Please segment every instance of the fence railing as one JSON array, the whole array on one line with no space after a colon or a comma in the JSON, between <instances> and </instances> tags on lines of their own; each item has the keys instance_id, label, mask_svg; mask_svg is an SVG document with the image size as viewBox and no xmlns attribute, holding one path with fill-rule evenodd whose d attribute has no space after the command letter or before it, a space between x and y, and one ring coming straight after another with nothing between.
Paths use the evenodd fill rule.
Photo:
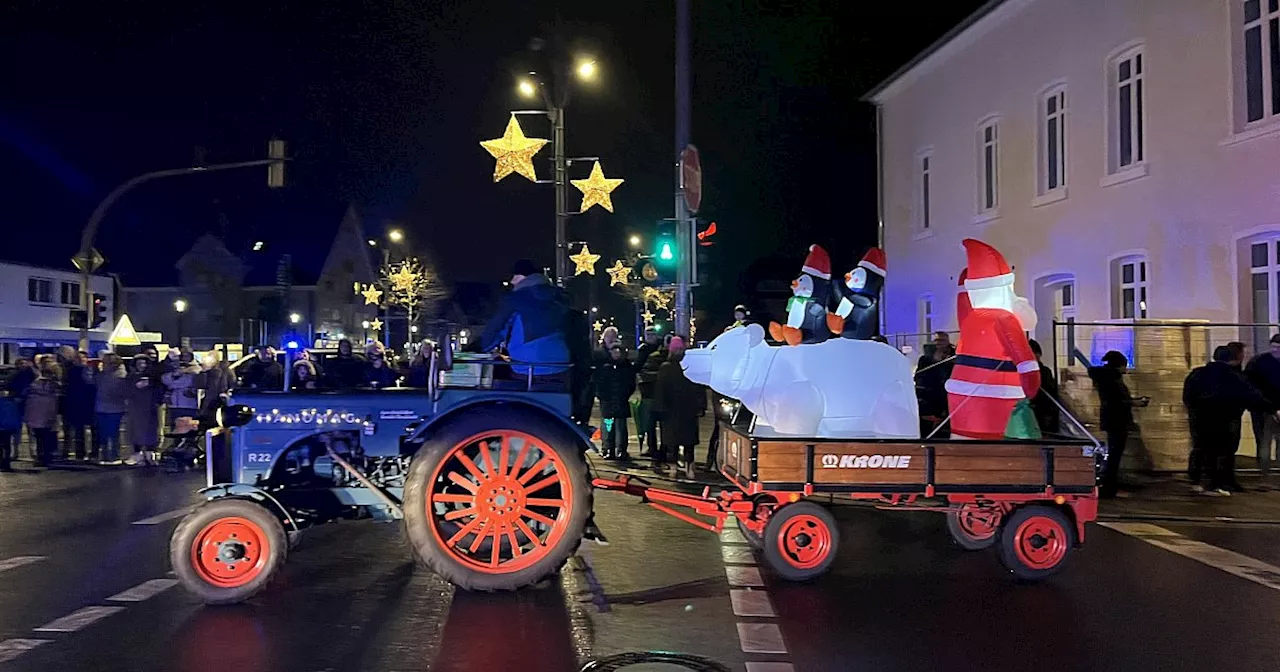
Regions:
<instances>
[{"instance_id":1,"label":"fence railing","mask_svg":"<svg viewBox=\"0 0 1280 672\"><path fill-rule=\"evenodd\" d=\"M1189 369L1210 362L1214 348L1234 342L1244 343L1247 358L1268 349L1271 336L1280 332L1280 323L1218 323L1190 320L1149 320L1090 322L1069 321L1052 321L1052 360L1059 370L1075 366L1097 366L1108 351L1118 351L1125 355L1131 367Z\"/></svg>"},{"instance_id":2,"label":"fence railing","mask_svg":"<svg viewBox=\"0 0 1280 672\"><path fill-rule=\"evenodd\" d=\"M926 346L932 346L933 337L939 330L926 333L899 333L886 335L889 344L905 354L918 357L926 352ZM953 345L958 339L959 335L958 331L946 331Z\"/></svg>"}]
</instances>

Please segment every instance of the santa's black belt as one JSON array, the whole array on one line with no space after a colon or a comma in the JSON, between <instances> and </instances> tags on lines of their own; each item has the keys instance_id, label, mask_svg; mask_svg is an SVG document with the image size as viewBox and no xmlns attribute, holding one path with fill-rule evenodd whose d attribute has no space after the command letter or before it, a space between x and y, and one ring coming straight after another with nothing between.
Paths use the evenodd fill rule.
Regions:
<instances>
[{"instance_id":1,"label":"santa's black belt","mask_svg":"<svg viewBox=\"0 0 1280 672\"><path fill-rule=\"evenodd\" d=\"M1011 361L984 357L972 355L956 355L955 364L959 366L969 366L975 368L1000 372L1017 372L1017 366Z\"/></svg>"}]
</instances>

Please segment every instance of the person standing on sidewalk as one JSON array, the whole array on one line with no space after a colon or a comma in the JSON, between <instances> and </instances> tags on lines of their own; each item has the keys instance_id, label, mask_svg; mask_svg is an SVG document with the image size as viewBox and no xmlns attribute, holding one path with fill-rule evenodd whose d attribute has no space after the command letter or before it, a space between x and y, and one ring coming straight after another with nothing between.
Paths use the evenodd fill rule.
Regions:
<instances>
[{"instance_id":1,"label":"person standing on sidewalk","mask_svg":"<svg viewBox=\"0 0 1280 672\"><path fill-rule=\"evenodd\" d=\"M599 403L603 429L603 454L606 459L629 460L628 450L629 442L627 422L631 415L629 401L636 388L636 375L632 364L628 359L621 343L615 341L608 349L610 359L598 365L592 383Z\"/></svg>"},{"instance_id":2,"label":"person standing on sidewalk","mask_svg":"<svg viewBox=\"0 0 1280 672\"><path fill-rule=\"evenodd\" d=\"M76 460L86 460L86 434L88 426L93 423L95 397L94 372L88 367L80 354L72 350L68 355L64 378L63 418L64 440L73 445ZM97 440L95 436L93 456L96 460Z\"/></svg>"},{"instance_id":3,"label":"person standing on sidewalk","mask_svg":"<svg viewBox=\"0 0 1280 672\"><path fill-rule=\"evenodd\" d=\"M1059 388L1055 377L1051 368L1042 361L1043 354L1041 345L1033 339L1028 342L1040 368L1040 388L1035 397L1031 399L1030 404L1042 432L1049 434L1058 434L1061 430L1061 422L1060 411L1056 402L1059 397Z\"/></svg>"},{"instance_id":4,"label":"person standing on sidewalk","mask_svg":"<svg viewBox=\"0 0 1280 672\"><path fill-rule=\"evenodd\" d=\"M111 352L106 352L101 356L102 367L97 377L94 435L100 449L100 464L108 465L119 464L121 440L120 431L123 417L127 409L128 389L127 372L119 356Z\"/></svg>"},{"instance_id":5,"label":"person standing on sidewalk","mask_svg":"<svg viewBox=\"0 0 1280 672\"><path fill-rule=\"evenodd\" d=\"M165 396L168 409L167 418L170 428L174 427L178 418L189 418L197 416L199 411L197 378L201 372L201 367L195 361L194 356L189 349L183 348L179 353L177 361L169 365L161 377L165 390Z\"/></svg>"},{"instance_id":6,"label":"person standing on sidewalk","mask_svg":"<svg viewBox=\"0 0 1280 672\"><path fill-rule=\"evenodd\" d=\"M19 399L9 395L7 391L0 391L0 472L8 472L12 470L12 461L15 456L15 437L20 433L22 425L22 411Z\"/></svg>"},{"instance_id":7,"label":"person standing on sidewalk","mask_svg":"<svg viewBox=\"0 0 1280 672\"><path fill-rule=\"evenodd\" d=\"M1230 496L1234 482L1232 463L1238 439L1236 423L1246 410L1276 416L1277 407L1252 387L1237 369L1237 351L1229 346L1218 346L1213 352L1213 362L1192 371L1184 381L1183 400L1187 407L1192 436L1196 444L1194 451L1199 458L1192 462L1190 475L1193 490L1219 496ZM1202 472L1208 472L1209 484L1206 488L1201 483Z\"/></svg>"},{"instance_id":8,"label":"person standing on sidewalk","mask_svg":"<svg viewBox=\"0 0 1280 672\"><path fill-rule=\"evenodd\" d=\"M61 373L54 357L46 356L39 362L37 378L27 390L24 412L24 419L35 444L37 465L47 468L51 466L57 453L57 426L59 403L62 392Z\"/></svg>"},{"instance_id":9,"label":"person standing on sidewalk","mask_svg":"<svg viewBox=\"0 0 1280 672\"><path fill-rule=\"evenodd\" d=\"M640 400L638 416L637 440L641 448L641 456L655 460L655 466L665 461L665 454L660 448L658 432L659 415L655 403L657 375L662 363L666 361L668 355L666 341L659 341L656 330L649 326L645 333L645 341L638 350L636 362Z\"/></svg>"},{"instance_id":10,"label":"person standing on sidewalk","mask_svg":"<svg viewBox=\"0 0 1280 672\"><path fill-rule=\"evenodd\" d=\"M1249 362L1245 369L1246 378L1262 396L1274 405L1280 406L1280 334L1275 334L1269 339L1270 351L1258 355ZM1276 457L1280 460L1280 422L1272 414L1250 412L1257 449L1257 459L1260 472L1265 478L1269 473L1273 451Z\"/></svg>"},{"instance_id":11,"label":"person standing on sidewalk","mask_svg":"<svg viewBox=\"0 0 1280 672\"><path fill-rule=\"evenodd\" d=\"M136 357L133 361L133 370L127 378L127 409L126 413L129 442L133 446L134 454L128 461L129 464L151 465L157 462L159 456L155 454L159 441L159 406L163 390L154 373L153 367L160 367L148 357Z\"/></svg>"},{"instance_id":12,"label":"person standing on sidewalk","mask_svg":"<svg viewBox=\"0 0 1280 672\"><path fill-rule=\"evenodd\" d=\"M1108 452L1099 490L1100 496L1106 498L1115 497L1119 490L1119 473L1130 429L1134 422L1133 411L1134 406L1146 406L1149 402L1149 397L1133 398L1122 377L1127 372L1128 360L1124 354L1114 350L1106 353L1102 359L1104 365L1090 368L1088 372L1095 386L1100 402L1100 426L1106 436Z\"/></svg>"},{"instance_id":13,"label":"person standing on sidewalk","mask_svg":"<svg viewBox=\"0 0 1280 672\"><path fill-rule=\"evenodd\" d=\"M684 339L675 335L668 345L669 357L660 367L656 382L655 405L661 417L661 450L674 452L678 469L683 470L687 479L695 478L695 448L699 441L699 420L706 412L707 401L706 388L687 379L680 363L684 355Z\"/></svg>"}]
</instances>

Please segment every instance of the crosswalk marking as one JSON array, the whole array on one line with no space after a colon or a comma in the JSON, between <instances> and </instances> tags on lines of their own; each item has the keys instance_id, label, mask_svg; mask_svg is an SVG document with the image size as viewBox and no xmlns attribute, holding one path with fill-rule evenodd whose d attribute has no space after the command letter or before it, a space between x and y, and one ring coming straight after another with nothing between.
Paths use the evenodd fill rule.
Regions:
<instances>
[{"instance_id":1,"label":"crosswalk marking","mask_svg":"<svg viewBox=\"0 0 1280 672\"><path fill-rule=\"evenodd\" d=\"M176 585L178 581L174 579L152 579L106 599L111 602L139 602L144 601Z\"/></svg>"},{"instance_id":2,"label":"crosswalk marking","mask_svg":"<svg viewBox=\"0 0 1280 672\"><path fill-rule=\"evenodd\" d=\"M46 556L18 556L7 559L0 560L0 572L2 572L44 560Z\"/></svg>"},{"instance_id":3,"label":"crosswalk marking","mask_svg":"<svg viewBox=\"0 0 1280 672\"><path fill-rule=\"evenodd\" d=\"M39 639L16 638L3 641L0 641L0 663L10 662L25 653L44 644L48 643L53 640Z\"/></svg>"},{"instance_id":4,"label":"crosswalk marking","mask_svg":"<svg viewBox=\"0 0 1280 672\"><path fill-rule=\"evenodd\" d=\"M1152 545L1275 590L1280 590L1280 568L1245 555L1185 537L1165 528L1147 523L1101 523L1104 527L1141 540Z\"/></svg>"},{"instance_id":5,"label":"crosswalk marking","mask_svg":"<svg viewBox=\"0 0 1280 672\"><path fill-rule=\"evenodd\" d=\"M754 552L749 548L745 546L721 545L722 559L725 564L752 565L756 564Z\"/></svg>"},{"instance_id":6,"label":"crosswalk marking","mask_svg":"<svg viewBox=\"0 0 1280 672\"><path fill-rule=\"evenodd\" d=\"M748 587L762 587L764 584L759 569L755 567L745 566L726 566L725 569L728 581L731 586Z\"/></svg>"},{"instance_id":7,"label":"crosswalk marking","mask_svg":"<svg viewBox=\"0 0 1280 672\"><path fill-rule=\"evenodd\" d=\"M35 632L75 632L97 621L124 610L126 607L109 606L92 606L83 608L35 629Z\"/></svg>"},{"instance_id":8,"label":"crosswalk marking","mask_svg":"<svg viewBox=\"0 0 1280 672\"><path fill-rule=\"evenodd\" d=\"M133 525L154 525L185 516L196 507L184 507L132 522Z\"/></svg>"},{"instance_id":9,"label":"crosswalk marking","mask_svg":"<svg viewBox=\"0 0 1280 672\"><path fill-rule=\"evenodd\" d=\"M762 617L773 618L777 615L767 592L763 590L755 590L733 589L730 593L732 607L735 615L741 617Z\"/></svg>"},{"instance_id":10,"label":"crosswalk marking","mask_svg":"<svg viewBox=\"0 0 1280 672\"><path fill-rule=\"evenodd\" d=\"M738 622L737 627L741 651L748 653L787 654L787 652L779 626L771 623L746 623Z\"/></svg>"},{"instance_id":11,"label":"crosswalk marking","mask_svg":"<svg viewBox=\"0 0 1280 672\"><path fill-rule=\"evenodd\" d=\"M795 668L791 663L783 662L746 662L746 672L795 672Z\"/></svg>"}]
</instances>

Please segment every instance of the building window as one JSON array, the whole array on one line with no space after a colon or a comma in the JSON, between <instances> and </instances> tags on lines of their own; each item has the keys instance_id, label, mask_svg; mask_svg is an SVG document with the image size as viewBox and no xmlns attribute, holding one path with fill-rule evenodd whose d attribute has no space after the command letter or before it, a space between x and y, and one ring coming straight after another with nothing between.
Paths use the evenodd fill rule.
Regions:
<instances>
[{"instance_id":1,"label":"building window","mask_svg":"<svg viewBox=\"0 0 1280 672\"><path fill-rule=\"evenodd\" d=\"M35 303L50 304L54 303L53 296L53 281L48 279L38 278L29 278L28 285L28 302Z\"/></svg>"},{"instance_id":2,"label":"building window","mask_svg":"<svg viewBox=\"0 0 1280 672\"><path fill-rule=\"evenodd\" d=\"M80 284L76 282L64 282L61 282L61 303L64 305L81 306Z\"/></svg>"},{"instance_id":3,"label":"building window","mask_svg":"<svg viewBox=\"0 0 1280 672\"><path fill-rule=\"evenodd\" d=\"M934 308L932 295L921 296L918 302L918 325L919 333L927 337L931 336L935 330L934 327Z\"/></svg>"},{"instance_id":4,"label":"building window","mask_svg":"<svg viewBox=\"0 0 1280 672\"><path fill-rule=\"evenodd\" d=\"M1040 174L1039 178L1041 195L1066 187L1067 176L1066 147L1067 101L1065 88L1055 88L1040 100L1040 148Z\"/></svg>"},{"instance_id":5,"label":"building window","mask_svg":"<svg viewBox=\"0 0 1280 672\"><path fill-rule=\"evenodd\" d=\"M1280 0L1260 0L1244 0L1243 5L1242 19L1243 83L1245 123L1252 123L1280 114Z\"/></svg>"},{"instance_id":6,"label":"building window","mask_svg":"<svg viewBox=\"0 0 1280 672\"><path fill-rule=\"evenodd\" d=\"M1253 323L1253 348L1260 352L1265 349L1273 329L1269 325L1280 322L1280 307L1276 304L1280 293L1280 241L1274 237L1247 242L1248 279L1247 283L1248 297L1245 303L1249 313L1248 320Z\"/></svg>"},{"instance_id":7,"label":"building window","mask_svg":"<svg viewBox=\"0 0 1280 672\"><path fill-rule=\"evenodd\" d=\"M979 185L978 201L979 205L979 213L989 213L997 209L999 204L999 194L998 190L999 180L998 121L992 120L981 125L978 133Z\"/></svg>"},{"instance_id":8,"label":"building window","mask_svg":"<svg viewBox=\"0 0 1280 672\"><path fill-rule=\"evenodd\" d=\"M1134 256L1119 259L1113 262L1112 275L1113 296L1112 303L1112 318L1117 319L1143 319L1148 317L1148 263L1144 257Z\"/></svg>"},{"instance_id":9,"label":"building window","mask_svg":"<svg viewBox=\"0 0 1280 672\"><path fill-rule=\"evenodd\" d=\"M1109 122L1110 127L1109 142L1111 149L1109 160L1110 172L1114 173L1143 162L1145 158L1145 134L1144 121L1145 99L1145 84L1144 53L1140 46L1124 52L1110 62L1108 78L1110 83L1109 104L1111 111Z\"/></svg>"},{"instance_id":10,"label":"building window","mask_svg":"<svg viewBox=\"0 0 1280 672\"><path fill-rule=\"evenodd\" d=\"M917 203L917 227L922 232L931 230L931 195L932 191L931 170L932 156L928 153L919 154L917 159L918 177L918 189L916 197Z\"/></svg>"}]
</instances>

